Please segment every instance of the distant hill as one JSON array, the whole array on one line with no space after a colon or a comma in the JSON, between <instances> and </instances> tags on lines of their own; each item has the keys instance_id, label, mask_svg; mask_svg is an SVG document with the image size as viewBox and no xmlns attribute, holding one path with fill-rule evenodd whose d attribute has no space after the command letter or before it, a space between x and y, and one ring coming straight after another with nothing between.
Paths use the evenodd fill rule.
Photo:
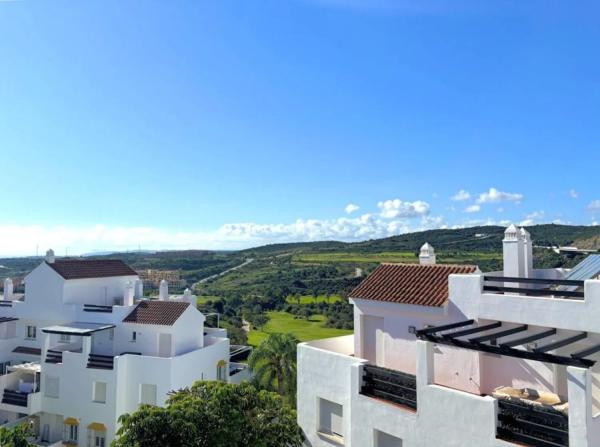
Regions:
<instances>
[{"instance_id":1,"label":"distant hill","mask_svg":"<svg viewBox=\"0 0 600 447\"><path fill-rule=\"evenodd\" d=\"M300 243L274 244L267 245L242 251L242 253L251 253L257 255L270 255L291 252L331 252L340 251L375 252L400 251L417 251L424 242L429 242L436 250L481 251L501 251L505 227L498 226L477 226L460 229L440 229L409 233L390 237L353 243L347 243L335 241L304 242ZM600 249L600 226L579 226L548 224L527 227L536 246L559 246L585 244L585 248Z\"/></svg>"},{"instance_id":2,"label":"distant hill","mask_svg":"<svg viewBox=\"0 0 600 447\"><path fill-rule=\"evenodd\" d=\"M88 257L101 258L105 257L122 259L136 269L179 270L190 286L198 281L241 264L250 258L253 262L237 270L198 286L198 292L205 295L242 294L263 294L272 289L285 288L292 293L344 293L361 279L355 277L358 271L366 274L381 262L416 262L419 248L425 242L429 242L436 250L439 262L477 264L485 271L499 270L501 264L502 240L505 228L498 226L479 226L461 229L438 229L352 243L330 241L272 244L239 251L216 251L198 250L113 253L105 255L96 254ZM541 247L570 245L594 249L600 248L600 226L576 226L547 224L528 227L535 245ZM22 277L39 263L41 258L22 258L0 259L0 279L5 276ZM537 267L569 267L581 259L558 255L551 251L540 248L535 250L534 256Z\"/></svg>"}]
</instances>

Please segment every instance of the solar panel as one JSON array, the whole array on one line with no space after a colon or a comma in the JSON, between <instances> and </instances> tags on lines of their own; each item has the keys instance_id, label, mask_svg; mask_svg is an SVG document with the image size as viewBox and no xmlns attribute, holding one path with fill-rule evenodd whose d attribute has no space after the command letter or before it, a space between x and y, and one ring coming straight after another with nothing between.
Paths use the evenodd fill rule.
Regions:
<instances>
[{"instance_id":1,"label":"solar panel","mask_svg":"<svg viewBox=\"0 0 600 447\"><path fill-rule=\"evenodd\" d=\"M600 255L596 254L589 255L581 262L574 267L567 275L564 279L571 280L575 280L584 281L588 279L592 279L600 275ZM577 287L573 286L560 286L558 290L576 290Z\"/></svg>"}]
</instances>

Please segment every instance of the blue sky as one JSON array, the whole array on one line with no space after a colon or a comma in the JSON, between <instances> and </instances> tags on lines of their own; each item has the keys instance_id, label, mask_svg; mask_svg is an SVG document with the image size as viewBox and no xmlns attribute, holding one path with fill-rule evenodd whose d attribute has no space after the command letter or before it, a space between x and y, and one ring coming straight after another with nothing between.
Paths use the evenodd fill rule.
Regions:
<instances>
[{"instance_id":1,"label":"blue sky","mask_svg":"<svg viewBox=\"0 0 600 447\"><path fill-rule=\"evenodd\" d=\"M600 219L600 192L598 188L600 85L600 8L596 2L526 1L281 0L231 1L16 1L0 1L0 197L0 255L31 254L52 246L59 254L111 249L154 248L238 248L272 242L327 239L358 240L420 229L511 222L527 224L556 221L590 225Z\"/></svg>"}]
</instances>

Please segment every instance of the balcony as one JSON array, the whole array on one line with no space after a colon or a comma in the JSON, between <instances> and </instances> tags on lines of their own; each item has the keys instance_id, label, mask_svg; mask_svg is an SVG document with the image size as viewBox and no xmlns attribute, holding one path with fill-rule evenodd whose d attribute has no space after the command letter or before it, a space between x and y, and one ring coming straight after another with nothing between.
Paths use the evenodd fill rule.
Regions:
<instances>
[{"instance_id":1,"label":"balcony","mask_svg":"<svg viewBox=\"0 0 600 447\"><path fill-rule=\"evenodd\" d=\"M515 398L495 395L498 401L498 419L497 438L529 446L544 447L568 447L569 443L568 415L566 411L560 411L549 405L538 404Z\"/></svg>"},{"instance_id":2,"label":"balcony","mask_svg":"<svg viewBox=\"0 0 600 447\"><path fill-rule=\"evenodd\" d=\"M416 411L417 405L416 376L393 370L372 365L365 364L363 368L363 374L360 394L374 398L405 406Z\"/></svg>"}]
</instances>

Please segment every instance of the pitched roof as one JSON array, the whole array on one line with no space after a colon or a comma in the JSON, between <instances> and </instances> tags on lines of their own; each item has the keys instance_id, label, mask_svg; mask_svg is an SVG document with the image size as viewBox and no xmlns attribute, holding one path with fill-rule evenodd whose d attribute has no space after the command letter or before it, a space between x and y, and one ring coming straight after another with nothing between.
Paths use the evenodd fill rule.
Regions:
<instances>
[{"instance_id":1,"label":"pitched roof","mask_svg":"<svg viewBox=\"0 0 600 447\"><path fill-rule=\"evenodd\" d=\"M177 320L183 314L190 304L186 302L163 301L153 300L146 300L140 302L136 307L122 322L131 323L161 325L172 326Z\"/></svg>"},{"instance_id":2,"label":"pitched roof","mask_svg":"<svg viewBox=\"0 0 600 447\"><path fill-rule=\"evenodd\" d=\"M79 279L124 276L133 276L138 274L135 271L121 260L108 259L96 260L89 260L76 259L72 260L57 260L51 263L46 264L54 270L65 279Z\"/></svg>"},{"instance_id":3,"label":"pitched roof","mask_svg":"<svg viewBox=\"0 0 600 447\"><path fill-rule=\"evenodd\" d=\"M431 265L407 264L381 264L350 293L350 297L355 298L418 305L439 307L444 305L448 298L448 277L452 274L468 274L473 273L477 270L477 266L467 265L445 265L441 264Z\"/></svg>"}]
</instances>

